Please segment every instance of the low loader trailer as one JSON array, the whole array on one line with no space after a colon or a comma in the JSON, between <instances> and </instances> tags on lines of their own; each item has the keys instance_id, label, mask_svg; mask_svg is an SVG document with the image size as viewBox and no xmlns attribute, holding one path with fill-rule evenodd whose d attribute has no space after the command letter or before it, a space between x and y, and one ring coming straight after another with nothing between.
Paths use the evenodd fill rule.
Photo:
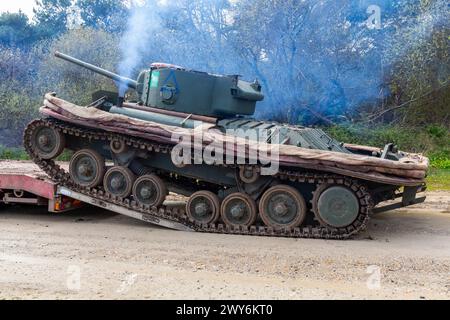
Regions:
<instances>
[{"instance_id":1,"label":"low loader trailer","mask_svg":"<svg viewBox=\"0 0 450 320\"><path fill-rule=\"evenodd\" d=\"M163 227L183 231L194 231L188 227L179 223L127 209L109 202L105 202L95 198L79 193L68 188L60 186L56 183L50 180L34 163L27 161L11 161L0 161L0 204L5 205L24 205L47 206L49 212L56 213L61 213L66 212L80 208L85 205L91 205L149 223ZM167 201L166 205L175 208L186 205L184 202L176 201Z\"/></svg>"},{"instance_id":2,"label":"low loader trailer","mask_svg":"<svg viewBox=\"0 0 450 320\"><path fill-rule=\"evenodd\" d=\"M49 212L58 213L69 211L80 207L84 204L80 201L63 195L58 192L58 185L50 180L38 167L31 162L21 161L0 161L0 203L8 205L16 204L42 206L47 206Z\"/></svg>"}]
</instances>

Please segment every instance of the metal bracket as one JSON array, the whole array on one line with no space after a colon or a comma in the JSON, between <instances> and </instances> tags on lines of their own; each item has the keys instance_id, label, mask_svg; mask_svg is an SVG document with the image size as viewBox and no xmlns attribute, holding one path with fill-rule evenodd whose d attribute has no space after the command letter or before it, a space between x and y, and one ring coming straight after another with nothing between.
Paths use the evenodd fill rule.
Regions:
<instances>
[{"instance_id":1,"label":"metal bracket","mask_svg":"<svg viewBox=\"0 0 450 320\"><path fill-rule=\"evenodd\" d=\"M404 187L403 195L402 198L402 202L403 206L407 206L413 204L418 190L419 190L419 187L415 186L411 187Z\"/></svg>"},{"instance_id":2,"label":"metal bracket","mask_svg":"<svg viewBox=\"0 0 450 320\"><path fill-rule=\"evenodd\" d=\"M386 159L389 152L391 152L392 149L394 145L393 143L390 143L385 146L381 156L381 159Z\"/></svg>"},{"instance_id":3,"label":"metal bracket","mask_svg":"<svg viewBox=\"0 0 450 320\"><path fill-rule=\"evenodd\" d=\"M402 202L399 202L392 204L381 207L374 208L373 210L373 214L377 214L388 211L405 207ZM424 197L417 198L407 205L408 206L416 204L422 203L426 200L426 196L422 196Z\"/></svg>"},{"instance_id":4,"label":"metal bracket","mask_svg":"<svg viewBox=\"0 0 450 320\"><path fill-rule=\"evenodd\" d=\"M106 96L104 96L100 98L85 107L92 107L96 108L100 106L105 102L106 102L108 97Z\"/></svg>"},{"instance_id":5,"label":"metal bracket","mask_svg":"<svg viewBox=\"0 0 450 320\"><path fill-rule=\"evenodd\" d=\"M180 125L183 126L184 126L184 125L193 115L194 114L189 114L191 115L188 115L185 119L181 121Z\"/></svg>"},{"instance_id":6,"label":"metal bracket","mask_svg":"<svg viewBox=\"0 0 450 320\"><path fill-rule=\"evenodd\" d=\"M375 208L373 210L373 214L375 214L405 207L417 204L422 203L426 200L426 196L421 197L417 198L416 197L419 192L423 192L427 189L425 185L419 185L421 186L404 187L403 193L396 194L396 198L402 198L402 201L384 206Z\"/></svg>"},{"instance_id":7,"label":"metal bracket","mask_svg":"<svg viewBox=\"0 0 450 320\"><path fill-rule=\"evenodd\" d=\"M136 156L137 151L132 149L129 149L122 153L116 154L113 152L111 152L112 160L113 160L115 165L123 166L124 167L128 167L132 161L133 161Z\"/></svg>"}]
</instances>

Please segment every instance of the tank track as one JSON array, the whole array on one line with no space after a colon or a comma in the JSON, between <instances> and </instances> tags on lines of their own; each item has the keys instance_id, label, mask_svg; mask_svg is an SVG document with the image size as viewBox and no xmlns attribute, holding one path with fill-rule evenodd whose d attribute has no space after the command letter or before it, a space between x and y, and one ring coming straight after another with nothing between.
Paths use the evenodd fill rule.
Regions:
<instances>
[{"instance_id":1,"label":"tank track","mask_svg":"<svg viewBox=\"0 0 450 320\"><path fill-rule=\"evenodd\" d=\"M120 134L83 128L48 118L31 121L24 132L24 148L34 162L55 182L63 186L96 199L118 205L128 209L140 212L151 220L152 217L161 218L180 223L198 232L243 235L297 238L332 239L339 240L348 239L366 228L373 206L372 198L366 187L360 184L358 180L333 174L319 173L315 174L281 170L276 177L281 180L285 180L311 183L319 186L323 184L333 184L347 186L354 191L360 202L360 212L353 224L344 228L330 228L318 225L311 225L303 226L289 230L275 230L269 227L257 225L246 227L232 227L221 224L202 225L189 220L183 209L171 208L163 206L157 208L144 206L129 198L124 199L115 197L105 192L102 187L92 188L80 187L73 182L69 174L54 161L41 159L34 152L31 138L33 130L38 126L45 126L53 128L65 134L77 137L91 141L95 140L108 141L119 138L125 141L126 145L139 149L167 153L171 151L172 146L153 142Z\"/></svg>"}]
</instances>

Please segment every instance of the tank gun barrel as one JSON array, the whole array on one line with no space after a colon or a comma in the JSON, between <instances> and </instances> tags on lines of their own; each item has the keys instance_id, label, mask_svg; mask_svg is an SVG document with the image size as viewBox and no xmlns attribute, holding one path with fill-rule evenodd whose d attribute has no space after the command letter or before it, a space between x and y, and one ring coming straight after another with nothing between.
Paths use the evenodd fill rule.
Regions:
<instances>
[{"instance_id":1,"label":"tank gun barrel","mask_svg":"<svg viewBox=\"0 0 450 320\"><path fill-rule=\"evenodd\" d=\"M138 84L137 81L121 76L109 71L96 66L85 62L65 54L59 52L55 52L56 57L72 63L79 66L97 73L109 78L127 86L133 89L137 89Z\"/></svg>"}]
</instances>

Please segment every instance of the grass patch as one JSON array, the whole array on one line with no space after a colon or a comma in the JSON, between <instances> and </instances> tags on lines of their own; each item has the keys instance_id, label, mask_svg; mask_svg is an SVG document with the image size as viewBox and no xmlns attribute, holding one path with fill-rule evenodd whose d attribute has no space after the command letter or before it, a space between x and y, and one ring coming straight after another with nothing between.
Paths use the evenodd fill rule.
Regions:
<instances>
[{"instance_id":1,"label":"grass patch","mask_svg":"<svg viewBox=\"0 0 450 320\"><path fill-rule=\"evenodd\" d=\"M67 162L70 161L71 158L74 153L74 152L69 150L65 150L56 160L57 161L63 161Z\"/></svg>"},{"instance_id":2,"label":"grass patch","mask_svg":"<svg viewBox=\"0 0 450 320\"><path fill-rule=\"evenodd\" d=\"M30 160L29 156L28 155L23 148L9 148L1 146L0 147L0 159L3 160Z\"/></svg>"},{"instance_id":3,"label":"grass patch","mask_svg":"<svg viewBox=\"0 0 450 320\"><path fill-rule=\"evenodd\" d=\"M31 160L31 159L24 149L25 148L12 148L8 147L0 146L0 160ZM73 152L68 150L66 150L55 160L58 161L68 161L72 158Z\"/></svg>"},{"instance_id":4,"label":"grass patch","mask_svg":"<svg viewBox=\"0 0 450 320\"><path fill-rule=\"evenodd\" d=\"M432 191L441 190L450 191L450 169L437 169L431 168L429 174L427 178L427 182L428 190Z\"/></svg>"},{"instance_id":5,"label":"grass patch","mask_svg":"<svg viewBox=\"0 0 450 320\"><path fill-rule=\"evenodd\" d=\"M431 167L435 169L446 169L450 170L450 148L446 148L448 149L443 149L436 152L431 152L428 154L430 161Z\"/></svg>"}]
</instances>

